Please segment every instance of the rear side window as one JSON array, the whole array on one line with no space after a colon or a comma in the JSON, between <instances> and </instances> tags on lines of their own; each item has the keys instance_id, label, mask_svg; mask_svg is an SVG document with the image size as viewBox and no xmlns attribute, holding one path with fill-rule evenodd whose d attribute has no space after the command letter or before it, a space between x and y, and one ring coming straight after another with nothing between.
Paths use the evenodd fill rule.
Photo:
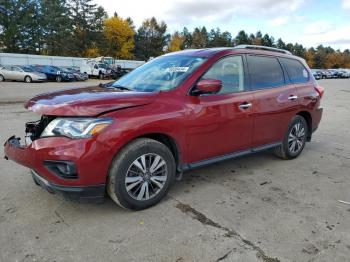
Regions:
<instances>
[{"instance_id":1,"label":"rear side window","mask_svg":"<svg viewBox=\"0 0 350 262\"><path fill-rule=\"evenodd\" d=\"M280 60L284 66L286 70L290 80L293 83L304 83L308 82L309 79L309 75L307 70L306 69L302 64L302 63L294 59L282 58L280 58Z\"/></svg>"},{"instance_id":2,"label":"rear side window","mask_svg":"<svg viewBox=\"0 0 350 262\"><path fill-rule=\"evenodd\" d=\"M251 88L254 90L258 89L262 89L276 87L283 85L285 83L283 71L279 62L276 58L272 57L256 56L249 55L247 57L250 74L251 82Z\"/></svg>"}]
</instances>

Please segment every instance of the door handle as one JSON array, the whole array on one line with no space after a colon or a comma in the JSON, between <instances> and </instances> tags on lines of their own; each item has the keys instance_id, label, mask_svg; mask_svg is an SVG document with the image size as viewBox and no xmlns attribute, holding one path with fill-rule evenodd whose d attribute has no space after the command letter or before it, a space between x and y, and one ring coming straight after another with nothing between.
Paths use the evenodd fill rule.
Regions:
<instances>
[{"instance_id":1,"label":"door handle","mask_svg":"<svg viewBox=\"0 0 350 262\"><path fill-rule=\"evenodd\" d=\"M240 110L241 109L247 109L251 107L252 105L252 103L248 103L246 102L239 105Z\"/></svg>"},{"instance_id":2,"label":"door handle","mask_svg":"<svg viewBox=\"0 0 350 262\"><path fill-rule=\"evenodd\" d=\"M288 100L293 100L291 101L298 99L298 96L294 95L292 95L288 97Z\"/></svg>"}]
</instances>

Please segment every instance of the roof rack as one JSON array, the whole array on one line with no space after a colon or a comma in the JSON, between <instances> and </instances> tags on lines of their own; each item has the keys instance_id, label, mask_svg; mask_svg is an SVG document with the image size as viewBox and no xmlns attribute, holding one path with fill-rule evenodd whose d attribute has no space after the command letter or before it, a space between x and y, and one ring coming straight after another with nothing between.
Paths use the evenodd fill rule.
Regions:
<instances>
[{"instance_id":1,"label":"roof rack","mask_svg":"<svg viewBox=\"0 0 350 262\"><path fill-rule=\"evenodd\" d=\"M291 55L291 52L286 50L271 47L256 45L237 45L239 46L235 46L234 49L251 49L262 50L276 52L280 53L289 54Z\"/></svg>"}]
</instances>

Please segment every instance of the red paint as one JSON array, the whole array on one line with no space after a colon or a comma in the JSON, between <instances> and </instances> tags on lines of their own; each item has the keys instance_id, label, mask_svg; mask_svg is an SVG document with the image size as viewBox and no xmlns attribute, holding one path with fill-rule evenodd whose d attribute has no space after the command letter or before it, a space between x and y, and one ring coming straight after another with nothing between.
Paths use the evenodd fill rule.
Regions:
<instances>
[{"instance_id":1,"label":"red paint","mask_svg":"<svg viewBox=\"0 0 350 262\"><path fill-rule=\"evenodd\" d=\"M227 55L234 54L261 54L262 51L239 49L221 49L184 51L183 54L207 56L208 60L202 65L178 87L170 91L153 93L135 92L122 92L118 90L96 87L75 89L40 95L32 99L25 106L39 114L58 116L97 116L114 118L114 122L100 133L89 139L72 139L60 137L54 137L37 139L28 147L20 148L5 144L5 155L10 159L35 170L49 181L59 185L95 185L105 183L107 177L110 164L114 156L129 142L138 137L150 134L163 134L171 138L176 144L180 153L180 164L186 164L245 149L281 141L293 116L301 112L310 114L312 121L312 128L316 129L321 119L320 98L323 94L311 79L307 84L282 86L277 88L237 93L212 95L194 96L190 95L189 91L195 84L203 73L217 60ZM43 160L69 160L76 163L79 176L78 180L66 180L53 175L43 165ZM239 105L251 103L251 107L243 110ZM287 98L294 95L299 97L293 102ZM276 56L276 52L263 52L264 54ZM277 53L278 56L291 56Z\"/></svg>"}]
</instances>

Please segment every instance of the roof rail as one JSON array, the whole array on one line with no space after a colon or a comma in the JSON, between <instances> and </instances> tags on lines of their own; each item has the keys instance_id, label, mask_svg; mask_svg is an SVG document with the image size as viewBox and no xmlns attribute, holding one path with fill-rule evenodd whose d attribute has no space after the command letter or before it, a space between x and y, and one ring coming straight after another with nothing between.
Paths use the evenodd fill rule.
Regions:
<instances>
[{"instance_id":1,"label":"roof rail","mask_svg":"<svg viewBox=\"0 0 350 262\"><path fill-rule=\"evenodd\" d=\"M291 52L286 50L271 47L256 45L238 45L233 48L235 49L249 49L264 50L269 51L282 53L286 54L290 54L291 56Z\"/></svg>"}]
</instances>

